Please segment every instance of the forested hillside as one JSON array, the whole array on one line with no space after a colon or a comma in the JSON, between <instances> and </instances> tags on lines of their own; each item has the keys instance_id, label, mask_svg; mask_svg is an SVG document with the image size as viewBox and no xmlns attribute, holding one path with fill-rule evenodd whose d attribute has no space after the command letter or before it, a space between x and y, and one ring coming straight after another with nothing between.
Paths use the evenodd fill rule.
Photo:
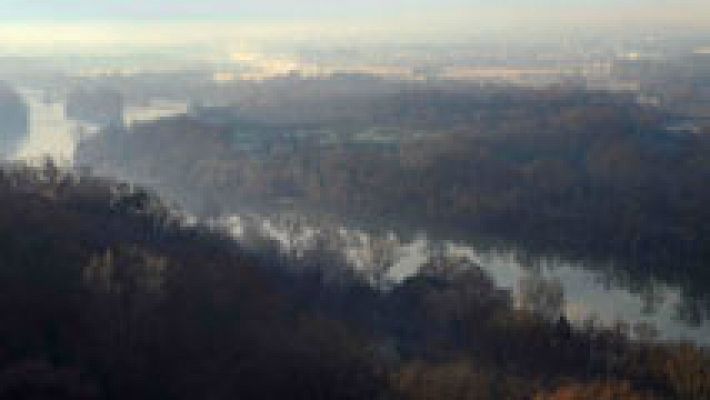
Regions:
<instances>
[{"instance_id":1,"label":"forested hillside","mask_svg":"<svg viewBox=\"0 0 710 400\"><path fill-rule=\"evenodd\" d=\"M340 134L340 141L323 143L313 139L291 140L285 134L267 143L263 151L243 151L239 147L244 124L210 124L186 117L138 126L127 132L111 132L84 142L79 148L79 162L105 174L114 174L155 187L171 199L195 211L215 216L243 209L246 205L261 206L285 199L305 209L328 210L353 219L405 223L415 227L467 235L490 235L520 244L540 252L549 251L602 258L617 258L632 276L650 276L685 287L695 303L708 304L705 288L710 279L706 266L710 256L710 187L710 135L669 132L664 127L665 116L659 110L643 108L624 96L568 90L497 90L481 93L464 89L428 92L406 92L380 100L371 126L399 130L397 144L353 142L347 138L353 125L330 123L321 127ZM288 132L302 128L284 126L259 128L250 126L251 137L268 137L275 129ZM415 137L407 133L415 130L424 133Z\"/></svg>"},{"instance_id":2,"label":"forested hillside","mask_svg":"<svg viewBox=\"0 0 710 400\"><path fill-rule=\"evenodd\" d=\"M660 345L627 341L623 327L608 331L597 327L573 328L564 318L554 321L513 307L509 292L498 289L477 265L450 265L457 261L433 256L419 274L384 292L371 287L355 273L343 272L340 280L321 279L330 265L294 268L270 254L244 250L226 236L203 228L186 226L181 217L149 193L129 185L61 171L49 163L43 168L5 167L0 174L0 397L10 399L114 399L275 398L410 399L475 398L485 399L566 398L595 399L640 398L710 399L710 359L705 351L689 345Z\"/></svg>"}]
</instances>

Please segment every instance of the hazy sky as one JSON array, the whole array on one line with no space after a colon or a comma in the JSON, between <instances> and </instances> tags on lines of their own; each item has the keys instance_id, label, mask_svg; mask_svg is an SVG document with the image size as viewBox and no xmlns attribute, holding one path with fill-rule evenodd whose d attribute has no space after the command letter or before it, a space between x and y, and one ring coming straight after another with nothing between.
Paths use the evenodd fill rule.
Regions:
<instances>
[{"instance_id":1,"label":"hazy sky","mask_svg":"<svg viewBox=\"0 0 710 400\"><path fill-rule=\"evenodd\" d=\"M522 28L546 29L600 27L616 28L669 26L680 32L690 28L707 29L710 25L710 0L0 0L0 45L29 44L142 42L159 44L251 36L294 38L301 37L320 40L327 38L352 39L454 38L488 29L507 29L520 32ZM135 25L126 30L126 23Z\"/></svg>"},{"instance_id":2,"label":"hazy sky","mask_svg":"<svg viewBox=\"0 0 710 400\"><path fill-rule=\"evenodd\" d=\"M710 20L710 16L699 11L710 11L710 1L706 0L489 0L2 0L0 7L0 18L7 20L85 20L108 19L234 19L243 21L266 20L317 20L348 17L358 18L377 17L383 15L410 14L437 12L445 13L449 12L484 13L498 12L502 17L519 18L531 13L549 15L593 11L599 17L604 14L612 17L618 13L641 12L659 19L669 18L676 19L684 14L686 18L694 20L701 19Z\"/></svg>"}]
</instances>

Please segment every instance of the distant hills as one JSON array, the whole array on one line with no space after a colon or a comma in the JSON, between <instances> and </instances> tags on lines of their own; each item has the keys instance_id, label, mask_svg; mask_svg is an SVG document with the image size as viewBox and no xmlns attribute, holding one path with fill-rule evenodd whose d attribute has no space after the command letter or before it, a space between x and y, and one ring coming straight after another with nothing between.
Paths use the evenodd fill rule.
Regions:
<instances>
[{"instance_id":1,"label":"distant hills","mask_svg":"<svg viewBox=\"0 0 710 400\"><path fill-rule=\"evenodd\" d=\"M451 268L452 260L433 256L419 274L386 291L378 291L342 269L342 278L329 283L322 279L327 271L338 271L338 261L323 256L308 268L290 269L265 247L263 253L247 250L218 232L183 225L180 218L147 191L123 183L63 172L49 163L42 169L15 167L0 170L0 398L5 399L322 399L597 399L710 399L710 360L706 351L689 345L667 345L628 341L624 325L602 330L591 322L583 327L572 327L566 319L550 320L541 314L513 308L509 292L499 289L479 267Z\"/></svg>"}]
</instances>

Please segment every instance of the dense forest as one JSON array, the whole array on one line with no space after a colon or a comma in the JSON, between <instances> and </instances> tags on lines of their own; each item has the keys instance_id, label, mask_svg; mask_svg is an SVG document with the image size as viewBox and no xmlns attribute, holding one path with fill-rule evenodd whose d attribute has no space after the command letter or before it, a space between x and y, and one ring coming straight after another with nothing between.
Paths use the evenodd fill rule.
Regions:
<instances>
[{"instance_id":1,"label":"dense forest","mask_svg":"<svg viewBox=\"0 0 710 400\"><path fill-rule=\"evenodd\" d=\"M305 209L327 210L362 220L392 221L464 235L490 235L521 244L537 251L565 252L575 256L623 259L621 265L631 276L657 278L685 288L688 301L688 320L702 320L710 307L706 287L710 279L706 265L710 257L710 189L710 135L667 131L664 127L669 117L659 110L640 106L627 96L562 88L544 90L444 88L435 90L411 89L377 97L366 111L345 107L340 117L310 128L317 133L295 139L289 132L303 132L303 125L267 125L243 120L251 111L234 112L237 122L206 120L198 115L135 126L127 132L111 131L82 143L78 152L79 162L101 173L117 174L132 181L147 184L191 210L216 216L285 199ZM372 128L396 130L398 141L394 143L352 141L353 132ZM262 141L259 152L239 147L245 136ZM317 139L325 129L341 139L325 143ZM356 119L352 116L358 110L365 113Z\"/></svg>"},{"instance_id":2,"label":"dense forest","mask_svg":"<svg viewBox=\"0 0 710 400\"><path fill-rule=\"evenodd\" d=\"M511 294L496 287L477 265L455 265L456 261L434 255L418 274L384 292L369 285L354 271L341 270L337 279L324 279L338 261L293 266L273 255L237 244L223 233L187 223L185 218L147 191L128 184L60 170L50 162L41 169L12 164L0 170L0 397L7 399L225 399L229 398L354 399L710 399L710 357L706 351L686 344L666 345L627 339L624 325L605 330L592 324L573 328L565 318L554 319L512 307Z\"/></svg>"}]
</instances>

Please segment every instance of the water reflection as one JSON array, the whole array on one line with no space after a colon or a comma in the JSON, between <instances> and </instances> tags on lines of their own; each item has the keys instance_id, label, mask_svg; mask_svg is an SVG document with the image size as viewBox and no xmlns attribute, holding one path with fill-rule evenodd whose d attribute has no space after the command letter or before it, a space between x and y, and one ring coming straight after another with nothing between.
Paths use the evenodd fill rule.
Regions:
<instances>
[{"instance_id":1,"label":"water reflection","mask_svg":"<svg viewBox=\"0 0 710 400\"><path fill-rule=\"evenodd\" d=\"M128 105L124 111L124 120L127 126L131 126L137 123L152 121L163 118L184 114L188 113L188 104L185 102L166 99L151 99L147 104L139 105Z\"/></svg>"},{"instance_id":2,"label":"water reflection","mask_svg":"<svg viewBox=\"0 0 710 400\"><path fill-rule=\"evenodd\" d=\"M66 119L65 114L65 107L62 101L45 96L43 91L31 89L20 89L19 91L29 109L30 121L28 139L19 150L15 158L34 160L49 155L57 161L64 164L70 163L73 158L75 145L80 136L94 133L99 128L88 123Z\"/></svg>"},{"instance_id":3,"label":"water reflection","mask_svg":"<svg viewBox=\"0 0 710 400\"><path fill-rule=\"evenodd\" d=\"M520 249L499 246L477 241L453 240L433 240L424 232L402 231L353 228L335 219L307 217L298 213L289 212L266 215L260 214L233 215L213 223L229 230L245 244L262 249L269 246L282 257L305 261L301 264L323 265L331 275L325 279L337 279L342 273L358 273L374 285L385 288L419 272L432 257L445 257L458 260L454 265L461 269L469 265L479 265L502 287L514 293L518 305L542 310L551 318L561 311L571 320L579 323L593 319L609 325L626 320L637 337L651 335L656 328L662 339L676 340L685 339L704 344L710 344L710 325L705 321L706 305L702 299L694 300L682 295L680 289L652 280L641 281L622 274L624 269L615 267L613 263L574 261L558 256L532 256ZM65 117L63 99L47 97L40 90L20 89L21 93L30 110L30 130L28 139L17 155L21 159L36 159L48 155L61 162L71 163L77 141L83 136L95 134L99 127L83 122L70 120ZM179 102L156 101L145 105L127 107L124 119L130 123L177 114L187 107Z\"/></svg>"},{"instance_id":4,"label":"water reflection","mask_svg":"<svg viewBox=\"0 0 710 400\"><path fill-rule=\"evenodd\" d=\"M102 126L88 122L67 118L65 110L65 99L59 95L50 96L43 90L28 88L17 89L29 109L29 129L27 141L20 148L14 158L25 160L38 160L48 155L61 164L68 165L73 162L76 145L82 138L97 134ZM128 105L123 112L123 119L127 125L154 120L186 113L188 108L187 102L163 99L152 99L144 105Z\"/></svg>"},{"instance_id":5,"label":"water reflection","mask_svg":"<svg viewBox=\"0 0 710 400\"><path fill-rule=\"evenodd\" d=\"M532 256L519 249L498 247L474 242L435 240L428 238L424 231L403 236L391 230L368 230L348 227L335 220L314 218L291 212L265 215L255 213L230 216L212 223L228 230L248 247L256 248L268 246L270 251L277 251L283 257L298 261L315 254L338 254L358 273L373 284L386 288L419 272L435 256L460 260L456 265L463 268L467 265L478 265L490 275L500 287L508 289L514 294L517 306L531 308L552 319L562 314L579 324L591 321L608 326L627 326L635 337L650 338L657 333L662 340L690 340L697 343L710 344L710 324L699 319L687 320L696 310L681 295L680 290L659 282L647 282L636 288L621 285L624 280L613 277L616 269L612 263L591 266L584 262L569 260L559 256Z\"/></svg>"}]
</instances>

